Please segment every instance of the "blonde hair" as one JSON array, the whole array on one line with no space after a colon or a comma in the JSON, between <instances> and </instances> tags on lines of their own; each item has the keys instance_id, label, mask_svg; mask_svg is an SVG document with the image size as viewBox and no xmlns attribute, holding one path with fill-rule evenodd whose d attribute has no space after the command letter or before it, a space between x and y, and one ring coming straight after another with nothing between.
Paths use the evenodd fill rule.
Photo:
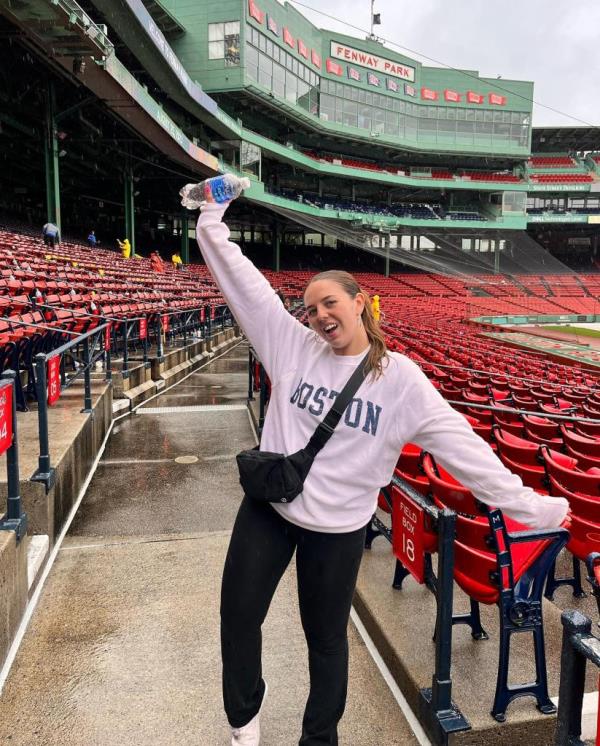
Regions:
<instances>
[{"instance_id":1,"label":"blonde hair","mask_svg":"<svg viewBox=\"0 0 600 746\"><path fill-rule=\"evenodd\" d=\"M365 373L373 373L374 381L383 374L383 361L388 360L387 349L384 335L372 311L371 300L368 294L358 283L351 273L339 270L328 270L317 274L311 278L307 286L317 281L328 280L335 282L353 299L359 294L363 296L365 302L361 317L370 345Z\"/></svg>"}]
</instances>

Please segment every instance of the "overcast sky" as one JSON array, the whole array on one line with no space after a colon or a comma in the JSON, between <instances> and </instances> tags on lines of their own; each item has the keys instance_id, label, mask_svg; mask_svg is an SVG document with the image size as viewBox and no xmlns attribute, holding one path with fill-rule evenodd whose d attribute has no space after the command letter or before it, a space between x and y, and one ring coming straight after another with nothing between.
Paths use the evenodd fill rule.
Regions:
<instances>
[{"instance_id":1,"label":"overcast sky","mask_svg":"<svg viewBox=\"0 0 600 746\"><path fill-rule=\"evenodd\" d=\"M374 27L375 35L413 51L399 50L430 66L436 63L414 54L414 50L453 67L476 70L483 76L530 80L535 82L533 126L555 125L566 126L600 125L600 0L468 0L375 0L374 12L381 14L382 25ZM370 0L300 0L304 4L366 30L370 27ZM295 7L316 25L360 37L360 33L295 3ZM575 121L539 105L544 104L584 121Z\"/></svg>"}]
</instances>

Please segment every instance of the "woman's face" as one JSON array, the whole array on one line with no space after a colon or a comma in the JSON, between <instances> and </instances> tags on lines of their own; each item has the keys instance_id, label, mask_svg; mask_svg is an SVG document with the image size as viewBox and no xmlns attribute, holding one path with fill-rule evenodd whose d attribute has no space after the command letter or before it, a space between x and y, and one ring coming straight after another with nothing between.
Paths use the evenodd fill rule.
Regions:
<instances>
[{"instance_id":1,"label":"woman's face","mask_svg":"<svg viewBox=\"0 0 600 746\"><path fill-rule=\"evenodd\" d=\"M330 344L336 354L343 355L351 355L358 354L364 350L368 344L368 338L360 318L364 307L364 297L360 293L354 298L349 295L340 284L332 280L319 280L310 284L305 291L304 300L310 326L319 335Z\"/></svg>"}]
</instances>

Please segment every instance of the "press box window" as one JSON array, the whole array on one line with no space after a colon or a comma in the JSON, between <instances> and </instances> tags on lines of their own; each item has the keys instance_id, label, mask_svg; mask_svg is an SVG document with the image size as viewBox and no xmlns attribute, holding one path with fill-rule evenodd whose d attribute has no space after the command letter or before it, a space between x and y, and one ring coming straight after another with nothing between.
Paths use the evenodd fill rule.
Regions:
<instances>
[{"instance_id":1,"label":"press box window","mask_svg":"<svg viewBox=\"0 0 600 746\"><path fill-rule=\"evenodd\" d=\"M208 58L211 60L224 59L227 66L232 66L239 65L240 59L240 24L238 20L233 22L215 23L208 25Z\"/></svg>"}]
</instances>

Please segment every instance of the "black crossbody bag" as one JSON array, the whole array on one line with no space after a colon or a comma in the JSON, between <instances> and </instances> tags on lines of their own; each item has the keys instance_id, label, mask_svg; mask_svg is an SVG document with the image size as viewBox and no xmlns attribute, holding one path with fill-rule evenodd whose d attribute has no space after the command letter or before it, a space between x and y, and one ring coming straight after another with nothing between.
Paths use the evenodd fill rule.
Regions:
<instances>
[{"instance_id":1,"label":"black crossbody bag","mask_svg":"<svg viewBox=\"0 0 600 746\"><path fill-rule=\"evenodd\" d=\"M343 413L365 378L365 369L368 355L366 355L355 370L343 389L337 396L323 421L317 427L306 446L302 449L288 456L278 453L259 451L258 447L240 452L236 458L242 487L246 495L254 499L265 502L289 503L302 492L304 482L316 456L329 440Z\"/></svg>"}]
</instances>

